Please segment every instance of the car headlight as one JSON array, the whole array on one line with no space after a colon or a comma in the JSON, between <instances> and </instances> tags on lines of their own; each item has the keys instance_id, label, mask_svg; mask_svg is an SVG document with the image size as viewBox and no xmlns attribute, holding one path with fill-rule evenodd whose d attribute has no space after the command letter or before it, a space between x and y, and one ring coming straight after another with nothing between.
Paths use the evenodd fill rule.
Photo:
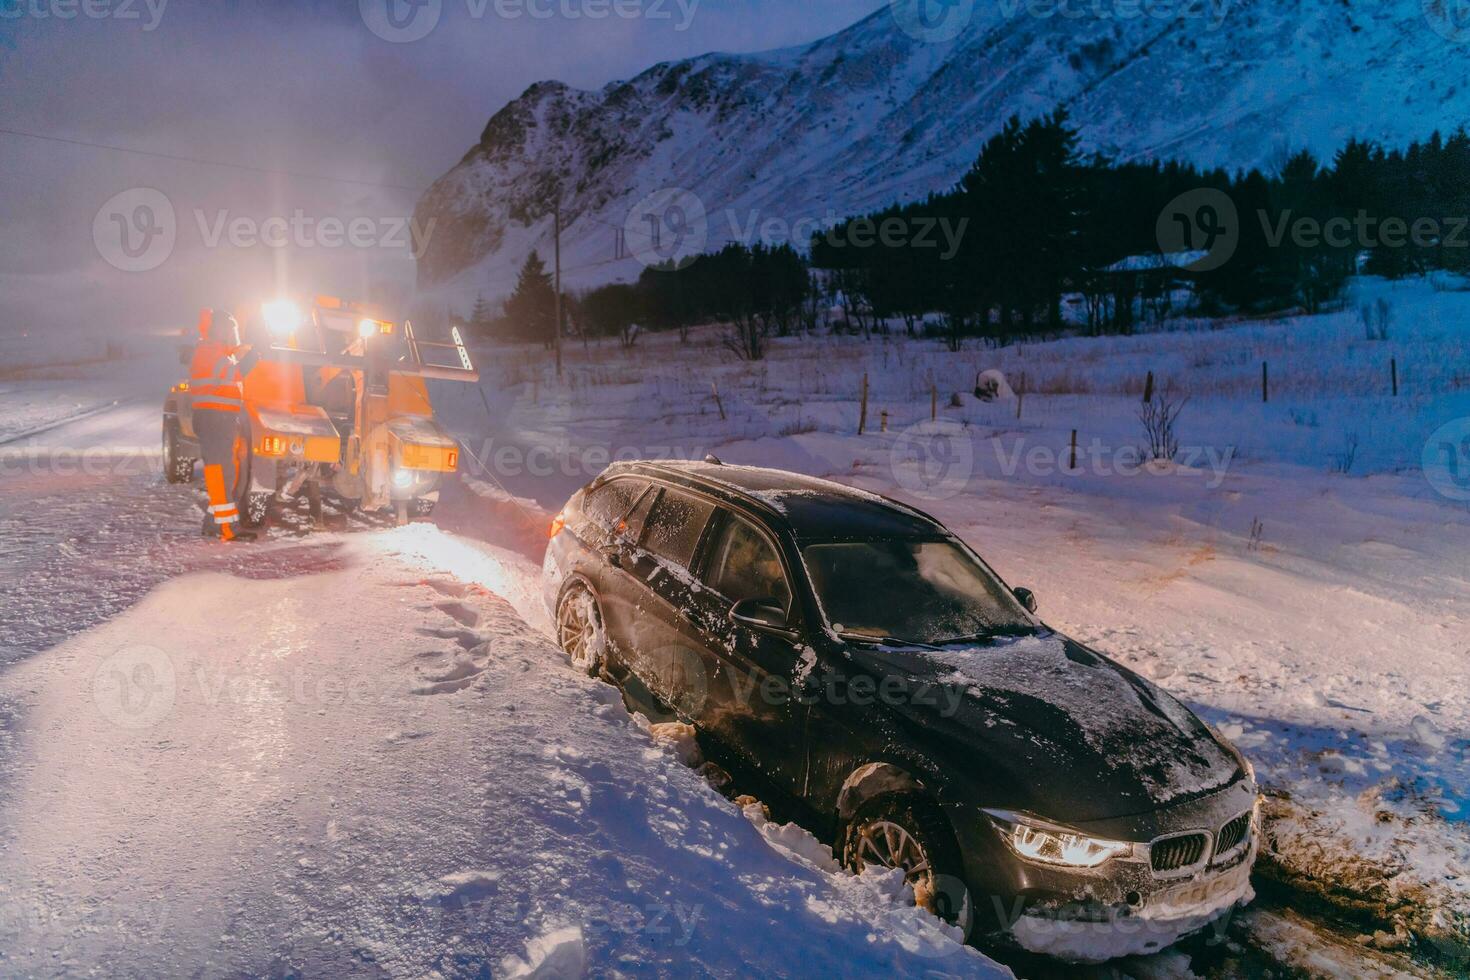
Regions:
<instances>
[{"instance_id":1,"label":"car headlight","mask_svg":"<svg viewBox=\"0 0 1470 980\"><path fill-rule=\"evenodd\" d=\"M1022 858L1039 863L1071 868L1095 868L1116 857L1124 857L1133 854L1133 844L1125 842L1089 837L1027 815L1001 810L985 810L986 815L994 822L1009 846Z\"/></svg>"}]
</instances>

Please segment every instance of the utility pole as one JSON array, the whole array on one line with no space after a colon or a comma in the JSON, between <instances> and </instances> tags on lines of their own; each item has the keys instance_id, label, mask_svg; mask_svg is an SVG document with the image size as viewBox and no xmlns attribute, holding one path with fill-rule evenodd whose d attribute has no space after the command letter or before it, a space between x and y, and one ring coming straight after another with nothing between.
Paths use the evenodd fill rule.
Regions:
<instances>
[{"instance_id":1,"label":"utility pole","mask_svg":"<svg viewBox=\"0 0 1470 980\"><path fill-rule=\"evenodd\" d=\"M561 275L561 251L560 244L561 226L559 198L554 207L554 224L555 230L554 261L555 314L554 341L556 372L557 379L561 380L563 371L562 356L562 331L563 321Z\"/></svg>"}]
</instances>

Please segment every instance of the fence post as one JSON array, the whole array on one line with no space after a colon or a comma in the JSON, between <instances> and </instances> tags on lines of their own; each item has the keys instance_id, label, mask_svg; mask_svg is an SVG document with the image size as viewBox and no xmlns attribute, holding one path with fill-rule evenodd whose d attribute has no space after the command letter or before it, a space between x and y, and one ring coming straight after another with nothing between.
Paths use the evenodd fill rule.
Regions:
<instances>
[{"instance_id":1,"label":"fence post","mask_svg":"<svg viewBox=\"0 0 1470 980\"><path fill-rule=\"evenodd\" d=\"M1077 467L1077 441L1078 433L1076 429L1071 430L1070 453L1070 459L1069 470L1075 471Z\"/></svg>"},{"instance_id":2,"label":"fence post","mask_svg":"<svg viewBox=\"0 0 1470 980\"><path fill-rule=\"evenodd\" d=\"M712 394L715 400L721 421L726 421L726 415L718 389L717 384L715 380L711 380L711 384Z\"/></svg>"},{"instance_id":3,"label":"fence post","mask_svg":"<svg viewBox=\"0 0 1470 980\"><path fill-rule=\"evenodd\" d=\"M1397 397L1399 393L1399 385L1396 358L1392 358L1391 363L1392 393L1393 397Z\"/></svg>"},{"instance_id":4,"label":"fence post","mask_svg":"<svg viewBox=\"0 0 1470 980\"><path fill-rule=\"evenodd\" d=\"M937 421L937 383L931 382L931 421Z\"/></svg>"},{"instance_id":5,"label":"fence post","mask_svg":"<svg viewBox=\"0 0 1470 980\"><path fill-rule=\"evenodd\" d=\"M1153 372L1149 371L1147 375L1143 397L1143 403L1147 404L1151 402L1153 397L1155 385L1155 377Z\"/></svg>"},{"instance_id":6,"label":"fence post","mask_svg":"<svg viewBox=\"0 0 1470 980\"><path fill-rule=\"evenodd\" d=\"M886 409L881 411L880 416L880 431L884 433L888 432L889 413Z\"/></svg>"},{"instance_id":7,"label":"fence post","mask_svg":"<svg viewBox=\"0 0 1470 980\"><path fill-rule=\"evenodd\" d=\"M862 383L860 401L860 406L859 435L865 434L867 416L869 385L869 374L865 372L863 376Z\"/></svg>"},{"instance_id":8,"label":"fence post","mask_svg":"<svg viewBox=\"0 0 1470 980\"><path fill-rule=\"evenodd\" d=\"M1027 379L1025 372L1021 372L1019 379L1019 387L1017 390L1017 406L1016 415L1017 421L1021 419Z\"/></svg>"},{"instance_id":9,"label":"fence post","mask_svg":"<svg viewBox=\"0 0 1470 980\"><path fill-rule=\"evenodd\" d=\"M1262 366L1262 399L1263 403L1269 403L1269 377L1268 362L1263 361Z\"/></svg>"}]
</instances>

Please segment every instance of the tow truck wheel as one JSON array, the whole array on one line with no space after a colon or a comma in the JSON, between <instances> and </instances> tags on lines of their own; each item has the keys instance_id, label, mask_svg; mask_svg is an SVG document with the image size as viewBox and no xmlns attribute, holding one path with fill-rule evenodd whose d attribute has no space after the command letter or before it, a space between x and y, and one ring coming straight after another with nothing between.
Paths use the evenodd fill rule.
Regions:
<instances>
[{"instance_id":1,"label":"tow truck wheel","mask_svg":"<svg viewBox=\"0 0 1470 980\"><path fill-rule=\"evenodd\" d=\"M195 459L182 456L178 447L179 436L178 423L172 420L168 420L164 423L162 439L163 468L166 481L171 484L180 484L192 482Z\"/></svg>"},{"instance_id":2,"label":"tow truck wheel","mask_svg":"<svg viewBox=\"0 0 1470 980\"><path fill-rule=\"evenodd\" d=\"M435 507L435 501L423 498L416 498L411 502L410 509L410 513L413 518L422 519L427 518L431 516Z\"/></svg>"},{"instance_id":3,"label":"tow truck wheel","mask_svg":"<svg viewBox=\"0 0 1470 980\"><path fill-rule=\"evenodd\" d=\"M265 523L269 513L271 503L274 495L270 492L258 491L252 491L247 494L240 512L241 526L250 529L258 528Z\"/></svg>"}]
</instances>

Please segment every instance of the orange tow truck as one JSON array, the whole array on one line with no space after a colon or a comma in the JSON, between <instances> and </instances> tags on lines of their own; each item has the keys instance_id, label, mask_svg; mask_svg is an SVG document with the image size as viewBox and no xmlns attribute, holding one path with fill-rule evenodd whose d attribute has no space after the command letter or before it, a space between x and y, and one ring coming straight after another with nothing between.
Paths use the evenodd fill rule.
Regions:
<instances>
[{"instance_id":1,"label":"orange tow truck","mask_svg":"<svg viewBox=\"0 0 1470 980\"><path fill-rule=\"evenodd\" d=\"M244 436L237 447L240 477L235 492L245 527L264 523L274 503L305 495L314 522L321 524L324 493L346 509L394 512L400 523L432 513L444 476L459 469L460 446L436 421L427 386L428 379L477 383L478 377L457 327L448 340L430 341L418 337L411 322L387 319L380 309L331 297L316 297L313 301L273 300L241 319L244 342L261 353L261 360L244 382ZM188 382L172 386L163 408L163 447L166 479L175 483L191 481L199 451L189 407Z\"/></svg>"}]
</instances>

